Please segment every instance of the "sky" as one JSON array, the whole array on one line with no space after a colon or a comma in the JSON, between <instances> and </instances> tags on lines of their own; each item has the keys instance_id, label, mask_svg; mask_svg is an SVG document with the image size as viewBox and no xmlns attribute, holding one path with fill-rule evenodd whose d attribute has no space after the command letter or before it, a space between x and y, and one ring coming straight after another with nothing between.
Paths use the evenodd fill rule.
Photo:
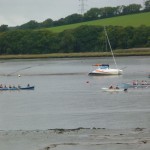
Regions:
<instances>
[{"instance_id":1,"label":"sky","mask_svg":"<svg viewBox=\"0 0 150 150\"><path fill-rule=\"evenodd\" d=\"M0 25L4 24L9 26L14 26L21 25L30 21L30 20L34 20L38 22L42 22L50 17L53 21L61 18L64 18L72 14L76 13L80 14L81 12L81 5L80 5L82 0L0 0ZM110 7L133 4L141 4L143 7L144 1L145 0L84 0L85 12L89 10L91 8L102 8L106 6L112 6Z\"/></svg>"}]
</instances>

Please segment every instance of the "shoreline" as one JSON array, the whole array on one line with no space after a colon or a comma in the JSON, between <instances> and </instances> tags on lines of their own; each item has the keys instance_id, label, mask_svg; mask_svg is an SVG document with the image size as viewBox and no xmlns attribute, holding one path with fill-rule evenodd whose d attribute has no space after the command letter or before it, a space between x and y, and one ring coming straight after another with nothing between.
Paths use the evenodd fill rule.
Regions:
<instances>
[{"instance_id":1,"label":"shoreline","mask_svg":"<svg viewBox=\"0 0 150 150\"><path fill-rule=\"evenodd\" d=\"M48 150L52 149L63 150L69 149L70 150L78 149L79 150L95 150L99 149L108 150L124 150L122 149L131 150L140 149L149 150L150 144L150 129L143 128L121 129L117 129L95 128L77 128L75 129L59 129L37 130L20 130L0 131L0 148L4 150L9 150L7 149L16 150ZM8 143L9 140L9 145Z\"/></svg>"},{"instance_id":2,"label":"shoreline","mask_svg":"<svg viewBox=\"0 0 150 150\"><path fill-rule=\"evenodd\" d=\"M74 58L91 57L112 57L111 52L83 52L85 53L81 52L83 53L59 53L43 54L26 54L10 55L0 55L0 59L32 59L49 58ZM150 56L150 48L138 48L136 49L132 49L116 50L114 51L114 55L118 57L131 56Z\"/></svg>"}]
</instances>

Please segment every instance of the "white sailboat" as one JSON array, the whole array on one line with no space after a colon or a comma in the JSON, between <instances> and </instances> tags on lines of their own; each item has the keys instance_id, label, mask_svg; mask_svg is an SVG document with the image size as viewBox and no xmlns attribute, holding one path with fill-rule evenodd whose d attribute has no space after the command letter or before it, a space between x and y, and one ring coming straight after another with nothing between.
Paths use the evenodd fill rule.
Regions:
<instances>
[{"instance_id":1,"label":"white sailboat","mask_svg":"<svg viewBox=\"0 0 150 150\"><path fill-rule=\"evenodd\" d=\"M121 75L123 72L123 70L119 69L118 68L114 55L110 42L108 36L105 26L104 28L105 34L110 48L114 63L116 68L114 69L110 68L109 65L110 64L96 64L93 66L97 66L97 69L96 69L89 73L89 75L98 75L96 76L103 75Z\"/></svg>"}]
</instances>

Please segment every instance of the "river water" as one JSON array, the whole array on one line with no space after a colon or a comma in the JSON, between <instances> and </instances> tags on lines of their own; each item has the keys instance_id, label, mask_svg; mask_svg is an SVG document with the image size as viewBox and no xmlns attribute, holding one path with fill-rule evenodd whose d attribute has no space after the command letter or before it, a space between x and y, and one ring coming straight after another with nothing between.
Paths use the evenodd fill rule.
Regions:
<instances>
[{"instance_id":1,"label":"river water","mask_svg":"<svg viewBox=\"0 0 150 150\"><path fill-rule=\"evenodd\" d=\"M104 92L100 89L103 87L107 87L112 84L115 85L126 82L131 82L134 80L143 80L150 81L148 75L150 72L150 57L142 56L144 57L120 57L116 58L117 63L120 68L124 68L124 74L119 76L88 76L89 72L95 69L91 64L100 63L109 63L113 69L114 65L111 58L90 58L58 59L47 59L25 60L0 60L0 84L25 86L29 83L35 86L35 90L27 91L0 91L0 130L32 130L39 129L43 130L47 129L64 128L73 128L84 127L93 128L91 127L102 128L119 129L141 127L147 128L150 127L150 88L138 89L130 89L126 92L116 92L112 93ZM18 77L19 74L22 77Z\"/></svg>"}]
</instances>

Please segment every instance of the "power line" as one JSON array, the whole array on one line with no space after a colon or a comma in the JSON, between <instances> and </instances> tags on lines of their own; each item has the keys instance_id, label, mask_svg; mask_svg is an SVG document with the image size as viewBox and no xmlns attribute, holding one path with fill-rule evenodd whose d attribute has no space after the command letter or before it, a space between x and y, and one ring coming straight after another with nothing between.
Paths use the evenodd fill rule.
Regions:
<instances>
[{"instance_id":1,"label":"power line","mask_svg":"<svg viewBox=\"0 0 150 150\"><path fill-rule=\"evenodd\" d=\"M80 4L79 7L80 5L80 13L83 15L85 12L85 5L87 4L84 4L88 1L86 0L79 0Z\"/></svg>"}]
</instances>

